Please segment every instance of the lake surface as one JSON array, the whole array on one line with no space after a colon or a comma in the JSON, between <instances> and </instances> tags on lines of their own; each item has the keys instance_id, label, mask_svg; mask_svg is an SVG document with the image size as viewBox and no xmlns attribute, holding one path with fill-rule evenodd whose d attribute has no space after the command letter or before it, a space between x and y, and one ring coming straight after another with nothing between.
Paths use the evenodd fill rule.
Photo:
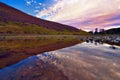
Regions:
<instances>
[{"instance_id":1,"label":"lake surface","mask_svg":"<svg viewBox=\"0 0 120 80\"><path fill-rule=\"evenodd\" d=\"M93 43L87 42L71 39L68 41L61 39L63 40L58 39L57 41L55 40L52 42L42 45L41 46L42 42L41 42L38 40L32 40L32 45L30 40L25 40L26 42L24 43L24 41L8 41L4 42L4 44L9 45L14 45L10 47L5 46L3 47L7 49L2 49L3 52L0 52L6 54L4 55L1 54L0 59L0 80L120 80L120 47L118 46L114 46L115 48L111 45L103 43L101 44L93 42ZM27 44L25 45L21 47L21 44L19 47L18 45L23 43L24 45L27 41ZM36 44L39 42L40 42L40 45ZM45 39L44 41L49 41ZM26 46L28 43L30 45ZM6 43L9 42L11 43Z\"/></svg>"}]
</instances>

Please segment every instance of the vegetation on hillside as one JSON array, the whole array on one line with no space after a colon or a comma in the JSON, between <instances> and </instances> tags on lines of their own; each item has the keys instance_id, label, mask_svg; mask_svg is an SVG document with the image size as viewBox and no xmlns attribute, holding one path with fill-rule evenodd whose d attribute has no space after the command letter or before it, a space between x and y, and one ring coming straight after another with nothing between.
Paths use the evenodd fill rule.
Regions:
<instances>
[{"instance_id":1,"label":"vegetation on hillside","mask_svg":"<svg viewBox=\"0 0 120 80\"><path fill-rule=\"evenodd\" d=\"M7 34L12 35L10 34L14 35L17 34L15 35L20 34L30 34L35 35L33 34L48 35L73 35L71 34L80 35L82 34L83 35L89 34L87 32L80 30L74 27L62 24L55 22L45 20L34 17L25 13L10 6L0 2L0 34L6 35L5 34L9 35Z\"/></svg>"},{"instance_id":2,"label":"vegetation on hillside","mask_svg":"<svg viewBox=\"0 0 120 80\"><path fill-rule=\"evenodd\" d=\"M77 32L75 31L66 30L60 31L55 30L51 29L48 29L42 26L40 26L33 24L28 24L17 22L18 23L10 22L0 22L0 34L34 34L49 35L57 35L55 34L60 35L65 35L63 34L67 35L65 34L69 35L76 34L77 35L81 34L85 35L89 33L86 32L81 30Z\"/></svg>"},{"instance_id":3,"label":"vegetation on hillside","mask_svg":"<svg viewBox=\"0 0 120 80\"><path fill-rule=\"evenodd\" d=\"M10 6L0 2L0 21L5 22L10 22L8 21L16 23L17 22L18 24L18 22L26 24L36 24L36 25L44 27L48 29L51 29L59 31L64 31L64 29L67 30L74 31L78 31L80 30L74 27L62 24L55 22L49 21L34 17L25 13Z\"/></svg>"}]
</instances>

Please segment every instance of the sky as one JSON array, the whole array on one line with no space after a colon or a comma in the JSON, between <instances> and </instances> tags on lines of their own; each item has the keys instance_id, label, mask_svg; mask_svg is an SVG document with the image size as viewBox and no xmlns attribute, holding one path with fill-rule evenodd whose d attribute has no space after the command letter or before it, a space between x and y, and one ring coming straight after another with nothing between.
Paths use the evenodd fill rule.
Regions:
<instances>
[{"instance_id":1,"label":"sky","mask_svg":"<svg viewBox=\"0 0 120 80\"><path fill-rule=\"evenodd\" d=\"M120 0L0 0L0 1L5 3L22 11L33 16L47 20L58 22L64 24L70 25L74 27L88 31L93 30L96 28L103 29L107 29L120 27Z\"/></svg>"}]
</instances>

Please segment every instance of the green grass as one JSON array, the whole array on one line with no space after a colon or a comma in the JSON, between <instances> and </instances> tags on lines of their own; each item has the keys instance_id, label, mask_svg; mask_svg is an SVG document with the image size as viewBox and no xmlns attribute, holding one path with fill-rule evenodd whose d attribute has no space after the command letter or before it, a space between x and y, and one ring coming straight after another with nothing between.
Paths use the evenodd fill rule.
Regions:
<instances>
[{"instance_id":1,"label":"green grass","mask_svg":"<svg viewBox=\"0 0 120 80\"><path fill-rule=\"evenodd\" d=\"M26 25L22 23L17 22L19 23L7 22L8 23L3 22L0 22L0 34L34 34L49 35L67 35L65 34L70 35L74 35L72 34L81 35L88 35L88 33L81 30L78 32L71 31L67 30L59 31L54 30L45 28L45 27L32 24L28 24Z\"/></svg>"}]
</instances>

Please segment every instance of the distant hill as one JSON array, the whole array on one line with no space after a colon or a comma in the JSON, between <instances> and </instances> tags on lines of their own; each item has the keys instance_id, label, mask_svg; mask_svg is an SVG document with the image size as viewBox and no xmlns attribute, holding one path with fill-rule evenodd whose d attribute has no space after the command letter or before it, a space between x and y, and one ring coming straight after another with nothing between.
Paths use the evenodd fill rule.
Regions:
<instances>
[{"instance_id":1,"label":"distant hill","mask_svg":"<svg viewBox=\"0 0 120 80\"><path fill-rule=\"evenodd\" d=\"M104 32L107 34L120 34L120 28L115 28L107 30Z\"/></svg>"},{"instance_id":2,"label":"distant hill","mask_svg":"<svg viewBox=\"0 0 120 80\"><path fill-rule=\"evenodd\" d=\"M31 16L23 12L16 9L5 4L1 2L0 3L0 34L88 34L87 32L80 30L71 26L65 25L58 23L54 22L41 19Z\"/></svg>"},{"instance_id":3,"label":"distant hill","mask_svg":"<svg viewBox=\"0 0 120 80\"><path fill-rule=\"evenodd\" d=\"M120 28L114 28L110 29L100 32L99 34L120 34Z\"/></svg>"}]
</instances>

